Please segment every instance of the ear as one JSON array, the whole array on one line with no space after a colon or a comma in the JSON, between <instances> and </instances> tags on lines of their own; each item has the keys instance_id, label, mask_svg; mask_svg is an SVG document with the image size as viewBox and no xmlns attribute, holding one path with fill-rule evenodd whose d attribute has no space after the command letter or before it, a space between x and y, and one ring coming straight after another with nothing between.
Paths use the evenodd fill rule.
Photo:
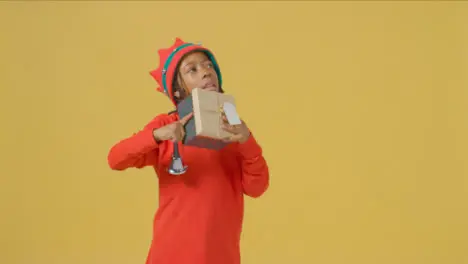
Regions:
<instances>
[{"instance_id":1,"label":"ear","mask_svg":"<svg viewBox=\"0 0 468 264\"><path fill-rule=\"evenodd\" d=\"M174 93L174 97L178 99L180 99L180 92L179 91L175 91Z\"/></svg>"}]
</instances>

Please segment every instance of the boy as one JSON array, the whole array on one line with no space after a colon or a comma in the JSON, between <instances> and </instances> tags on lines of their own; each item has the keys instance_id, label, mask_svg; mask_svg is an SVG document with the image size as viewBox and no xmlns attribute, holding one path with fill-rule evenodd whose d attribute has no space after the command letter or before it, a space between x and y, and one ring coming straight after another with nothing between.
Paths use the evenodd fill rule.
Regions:
<instances>
[{"instance_id":1,"label":"boy","mask_svg":"<svg viewBox=\"0 0 468 264\"><path fill-rule=\"evenodd\" d=\"M269 183L269 170L260 147L244 122L237 126L229 126L225 120L222 128L233 133L233 137L224 139L231 143L218 151L182 145L181 141L184 136L184 125L192 115L179 119L176 111L170 113L158 115L139 132L128 138L122 140L111 148L108 157L108 162L111 169L120 171L130 168L141 168L152 165L159 179L159 207L154 220L153 237L146 264L240 264L240 239L244 208L244 194L251 197L259 197L267 190ZM211 51L201 46L185 42L178 38L170 48L159 50L160 62L159 68L150 73L159 85L158 90L164 93L176 105L196 87L223 93L220 69ZM178 142L182 159L188 166L188 171L183 175L175 176L168 173L167 169L170 164L173 151L173 142Z\"/></svg>"}]
</instances>

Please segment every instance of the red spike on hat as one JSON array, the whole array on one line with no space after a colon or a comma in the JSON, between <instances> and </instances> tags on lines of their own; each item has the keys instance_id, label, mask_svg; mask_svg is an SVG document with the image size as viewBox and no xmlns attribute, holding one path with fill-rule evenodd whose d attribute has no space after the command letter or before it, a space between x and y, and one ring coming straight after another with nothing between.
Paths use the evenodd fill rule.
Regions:
<instances>
[{"instance_id":1,"label":"red spike on hat","mask_svg":"<svg viewBox=\"0 0 468 264\"><path fill-rule=\"evenodd\" d=\"M165 63L167 59L172 52L173 50L182 45L186 43L181 39L177 37L175 40L174 44L170 47L166 49L159 49L158 52L160 61L159 66L157 69L150 71L150 75L155 79L159 86L158 86L157 90L160 92L165 93L162 82L162 71Z\"/></svg>"}]
</instances>

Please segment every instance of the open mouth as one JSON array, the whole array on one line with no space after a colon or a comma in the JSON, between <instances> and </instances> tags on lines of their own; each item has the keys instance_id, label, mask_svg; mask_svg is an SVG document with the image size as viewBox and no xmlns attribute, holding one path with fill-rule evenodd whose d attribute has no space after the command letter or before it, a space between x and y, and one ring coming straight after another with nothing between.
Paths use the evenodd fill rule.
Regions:
<instances>
[{"instance_id":1,"label":"open mouth","mask_svg":"<svg viewBox=\"0 0 468 264\"><path fill-rule=\"evenodd\" d=\"M215 91L217 90L217 85L214 83L210 82L206 84L202 87L206 90L210 90Z\"/></svg>"}]
</instances>

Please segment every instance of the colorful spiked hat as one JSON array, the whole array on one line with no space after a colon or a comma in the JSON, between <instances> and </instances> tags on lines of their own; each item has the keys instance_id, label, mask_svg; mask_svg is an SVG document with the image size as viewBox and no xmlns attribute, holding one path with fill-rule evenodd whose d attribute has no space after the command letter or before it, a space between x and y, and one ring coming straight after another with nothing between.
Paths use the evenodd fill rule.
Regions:
<instances>
[{"instance_id":1,"label":"colorful spiked hat","mask_svg":"<svg viewBox=\"0 0 468 264\"><path fill-rule=\"evenodd\" d=\"M217 73L219 81L219 87L222 88L222 79L220 69L218 64L212 52L208 49L204 47L200 44L189 43L185 42L179 38L176 38L175 43L171 47L164 49L158 50L160 61L159 67L157 69L150 71L150 75L154 78L159 85L157 90L167 95L174 104L177 104L173 96L173 83L176 69L179 63L183 56L190 52L195 51L201 51L205 53L209 57L213 64L214 68Z\"/></svg>"}]
</instances>

